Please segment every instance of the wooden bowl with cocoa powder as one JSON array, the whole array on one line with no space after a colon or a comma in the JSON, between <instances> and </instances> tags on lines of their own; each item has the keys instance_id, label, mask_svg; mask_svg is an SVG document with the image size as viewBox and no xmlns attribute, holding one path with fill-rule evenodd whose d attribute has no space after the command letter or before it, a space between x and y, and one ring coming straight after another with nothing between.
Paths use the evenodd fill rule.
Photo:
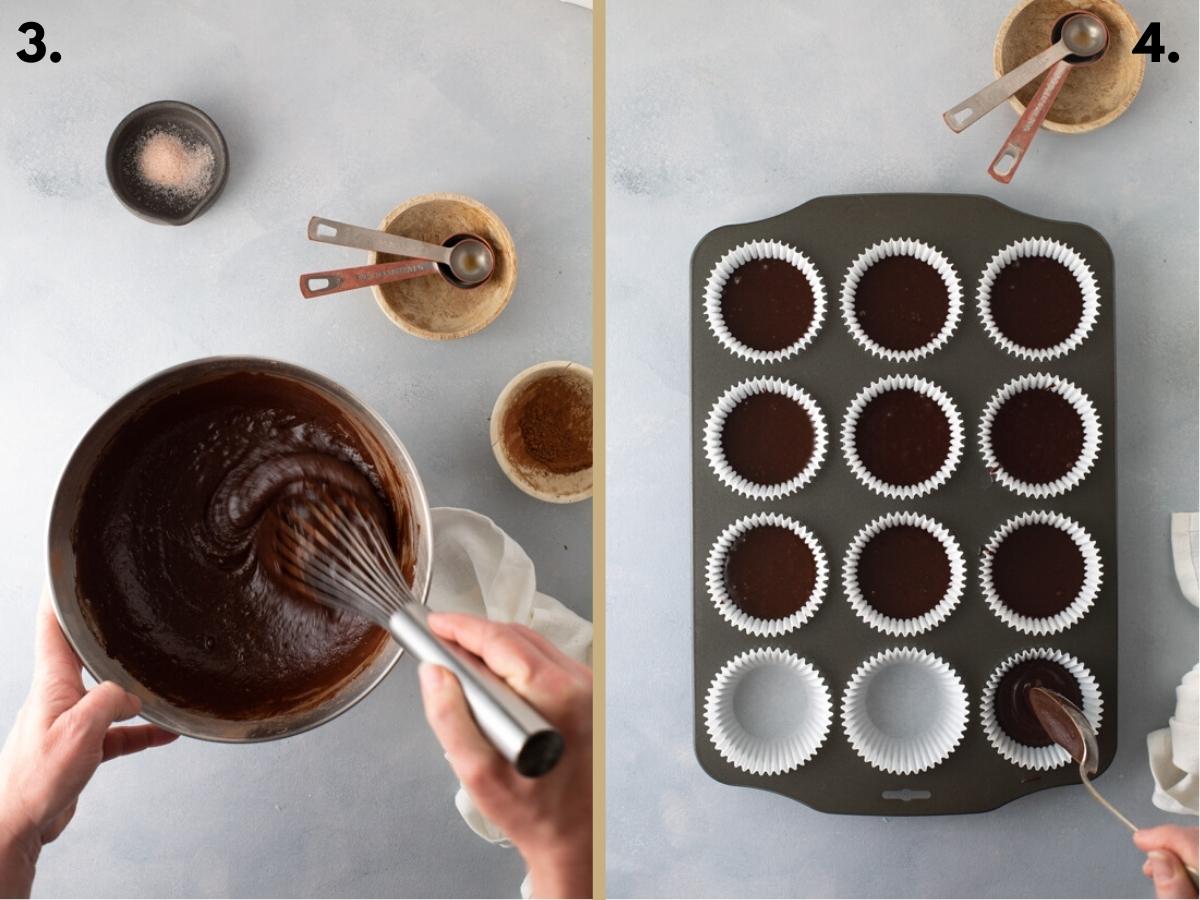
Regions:
<instances>
[{"instance_id":1,"label":"wooden bowl with cocoa powder","mask_svg":"<svg viewBox=\"0 0 1200 900\"><path fill-rule=\"evenodd\" d=\"M494 454L501 468L512 482L525 493L547 502L570 504L592 496L592 402L593 374L590 368L574 362L550 361L530 367L513 378L499 395L491 416L490 437Z\"/></svg>"}]
</instances>

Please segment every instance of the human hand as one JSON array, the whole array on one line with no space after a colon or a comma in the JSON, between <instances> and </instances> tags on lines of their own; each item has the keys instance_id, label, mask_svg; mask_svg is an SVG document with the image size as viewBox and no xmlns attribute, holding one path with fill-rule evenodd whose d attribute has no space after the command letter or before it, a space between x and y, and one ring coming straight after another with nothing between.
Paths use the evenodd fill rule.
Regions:
<instances>
[{"instance_id":1,"label":"human hand","mask_svg":"<svg viewBox=\"0 0 1200 900\"><path fill-rule=\"evenodd\" d=\"M52 609L48 594L44 591L37 616L33 685L0 752L0 896L28 896L41 847L61 834L75 812L79 794L103 761L171 742L178 736L152 725L110 727L116 722L138 715L140 700L111 681L85 691L81 664L64 637Z\"/></svg>"},{"instance_id":2,"label":"human hand","mask_svg":"<svg viewBox=\"0 0 1200 900\"><path fill-rule=\"evenodd\" d=\"M565 753L552 771L537 778L525 778L497 753L475 724L458 681L446 669L426 663L419 670L426 717L447 754L450 765L483 814L503 830L522 855L530 871L534 897L591 897L592 849L592 675L590 669L563 654L550 642L526 626L501 624L469 615L430 613L428 621L432 632L476 655L561 732L565 741Z\"/></svg>"},{"instance_id":3,"label":"human hand","mask_svg":"<svg viewBox=\"0 0 1200 900\"><path fill-rule=\"evenodd\" d=\"M1148 854L1147 859L1142 868L1143 873L1153 880L1157 898L1197 898L1197 888L1184 867L1185 863L1195 869L1200 855L1200 829L1168 825L1153 828L1141 829L1134 833L1133 840L1137 847Z\"/></svg>"}]
</instances>

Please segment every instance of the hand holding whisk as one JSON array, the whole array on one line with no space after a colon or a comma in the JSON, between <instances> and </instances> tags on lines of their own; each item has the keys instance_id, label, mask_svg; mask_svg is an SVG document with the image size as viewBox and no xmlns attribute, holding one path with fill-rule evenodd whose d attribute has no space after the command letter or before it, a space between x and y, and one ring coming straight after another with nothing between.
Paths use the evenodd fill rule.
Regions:
<instances>
[{"instance_id":1,"label":"hand holding whisk","mask_svg":"<svg viewBox=\"0 0 1200 900\"><path fill-rule=\"evenodd\" d=\"M425 608L412 592L378 522L355 503L331 498L294 497L281 512L275 547L281 573L303 593L332 608L366 616L389 630L394 639L419 660L443 666L457 677L477 725L490 742L521 774L532 778L547 772L559 761L565 745L561 734L474 656L441 640L428 628Z\"/></svg>"}]
</instances>

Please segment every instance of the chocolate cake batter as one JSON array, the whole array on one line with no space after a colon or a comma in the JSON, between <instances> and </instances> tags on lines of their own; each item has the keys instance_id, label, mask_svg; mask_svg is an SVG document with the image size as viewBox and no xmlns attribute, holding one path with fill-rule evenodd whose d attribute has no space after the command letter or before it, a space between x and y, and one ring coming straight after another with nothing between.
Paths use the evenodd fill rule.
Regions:
<instances>
[{"instance_id":1,"label":"chocolate cake batter","mask_svg":"<svg viewBox=\"0 0 1200 900\"><path fill-rule=\"evenodd\" d=\"M750 529L735 540L728 550L725 567L725 588L730 599L747 614L757 618L770 620L786 618L801 609L810 600L816 581L816 562L807 542L789 528L772 525L765 525Z\"/></svg>"},{"instance_id":2,"label":"chocolate cake batter","mask_svg":"<svg viewBox=\"0 0 1200 900\"><path fill-rule=\"evenodd\" d=\"M813 321L814 301L812 288L805 274L789 262L775 259L753 259L740 266L732 273L721 293L721 312L723 320L733 337L751 348L763 351L781 350L792 345L806 333Z\"/></svg>"},{"instance_id":3,"label":"chocolate cake batter","mask_svg":"<svg viewBox=\"0 0 1200 900\"><path fill-rule=\"evenodd\" d=\"M721 444L727 462L739 474L751 482L762 485L772 485L785 483L800 474L808 464L814 450L815 432L807 411L791 397L768 391L744 397L727 415L721 433Z\"/></svg>"},{"instance_id":4,"label":"chocolate cake batter","mask_svg":"<svg viewBox=\"0 0 1200 900\"><path fill-rule=\"evenodd\" d=\"M991 429L991 445L998 462L1009 475L1028 484L1048 484L1066 475L1082 455L1084 436L1082 419L1070 402L1053 390L1036 388L1023 391L1005 401L995 415Z\"/></svg>"},{"instance_id":5,"label":"chocolate cake batter","mask_svg":"<svg viewBox=\"0 0 1200 900\"><path fill-rule=\"evenodd\" d=\"M404 515L388 498L404 494L381 476L353 424L329 402L299 383L265 374L236 374L195 386L157 401L124 426L99 459L84 494L73 535L81 603L90 624L104 648L148 688L180 706L231 719L262 718L308 706L328 695L373 658L387 635L365 619L331 610L297 595L278 580L270 566L276 517L287 504L328 491L351 497L383 527L410 581L414 559Z\"/></svg>"},{"instance_id":6,"label":"chocolate cake batter","mask_svg":"<svg viewBox=\"0 0 1200 900\"><path fill-rule=\"evenodd\" d=\"M934 400L916 391L904 388L886 391L869 401L858 418L855 430L855 446L860 459L869 472L889 485L905 486L918 484L933 476L942 466L950 452L950 423L945 413Z\"/></svg>"},{"instance_id":7,"label":"chocolate cake batter","mask_svg":"<svg viewBox=\"0 0 1200 900\"><path fill-rule=\"evenodd\" d=\"M1061 529L1048 524L1030 523L1016 529L1005 537L993 551L992 566L992 582L999 599L1010 609L1019 614L1033 618L1044 618L1058 614L1069 607L1082 590L1085 572L1084 557L1074 540Z\"/></svg>"},{"instance_id":8,"label":"chocolate cake batter","mask_svg":"<svg viewBox=\"0 0 1200 900\"><path fill-rule=\"evenodd\" d=\"M1044 257L1030 257L1014 260L999 271L992 287L989 303L992 318L1000 332L1020 347L1032 349L1043 349L1057 345L1071 336L1080 323L1083 313L1083 293L1078 281L1068 268L1061 263Z\"/></svg>"},{"instance_id":9,"label":"chocolate cake batter","mask_svg":"<svg viewBox=\"0 0 1200 900\"><path fill-rule=\"evenodd\" d=\"M932 341L942 329L949 313L949 293L941 276L933 266L914 257L901 255L883 258L872 264L863 274L854 292L855 318L867 336L885 348L897 351L913 350Z\"/></svg>"},{"instance_id":10,"label":"chocolate cake batter","mask_svg":"<svg viewBox=\"0 0 1200 900\"><path fill-rule=\"evenodd\" d=\"M997 721L1003 731L1019 743L1032 747L1050 746L1054 742L1047 734L1030 705L1028 695L1031 688L1039 686L1048 688L1061 694L1078 707L1082 707L1082 692L1074 676L1063 665L1041 657L1018 662L1001 679L996 690L994 705Z\"/></svg>"},{"instance_id":11,"label":"chocolate cake batter","mask_svg":"<svg viewBox=\"0 0 1200 900\"><path fill-rule=\"evenodd\" d=\"M869 605L885 616L900 619L912 619L929 612L943 599L950 587L951 574L949 558L942 543L926 529L909 525L895 525L876 534L863 547L857 567L856 577L861 593Z\"/></svg>"}]
</instances>

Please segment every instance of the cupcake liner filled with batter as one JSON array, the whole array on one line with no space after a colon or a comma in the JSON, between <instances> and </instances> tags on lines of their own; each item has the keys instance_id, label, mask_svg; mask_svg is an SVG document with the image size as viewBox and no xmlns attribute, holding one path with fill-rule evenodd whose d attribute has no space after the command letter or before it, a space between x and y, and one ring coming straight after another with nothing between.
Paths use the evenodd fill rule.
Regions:
<instances>
[{"instance_id":1,"label":"cupcake liner filled with batter","mask_svg":"<svg viewBox=\"0 0 1200 900\"><path fill-rule=\"evenodd\" d=\"M877 243L863 251L852 263L843 280L841 299L842 318L854 341L873 355L892 362L911 362L930 355L947 343L960 321L962 309L962 285L955 268L943 254L931 245L912 239L889 239Z\"/></svg>"},{"instance_id":2,"label":"cupcake liner filled with batter","mask_svg":"<svg viewBox=\"0 0 1200 900\"><path fill-rule=\"evenodd\" d=\"M1034 511L1010 518L991 536L981 555L979 581L985 600L994 613L1011 628L1028 635L1057 634L1073 626L1091 609L1099 593L1102 579L1102 563L1098 547L1086 529L1069 517L1049 511Z\"/></svg>"},{"instance_id":3,"label":"cupcake liner filled with batter","mask_svg":"<svg viewBox=\"0 0 1200 900\"><path fill-rule=\"evenodd\" d=\"M994 342L1009 354L1030 361L1047 361L1065 356L1082 344L1093 328L1099 313L1099 289L1093 272L1081 255L1064 243L1042 237L1025 239L1008 245L994 255L981 274L977 292L978 314L985 330Z\"/></svg>"},{"instance_id":4,"label":"cupcake liner filled with batter","mask_svg":"<svg viewBox=\"0 0 1200 900\"><path fill-rule=\"evenodd\" d=\"M958 409L945 391L928 379L908 375L883 377L862 389L851 403L843 419L841 441L844 456L855 477L875 493L894 499L911 499L929 494L946 482L957 467L962 455L964 429Z\"/></svg>"},{"instance_id":5,"label":"cupcake liner filled with batter","mask_svg":"<svg viewBox=\"0 0 1200 900\"><path fill-rule=\"evenodd\" d=\"M718 611L732 625L748 635L771 636L786 634L802 626L816 613L825 596L828 580L828 563L823 549L811 531L792 518L774 513L758 513L738 519L724 530L710 549L706 567L706 579L709 595Z\"/></svg>"},{"instance_id":6,"label":"cupcake liner filled with batter","mask_svg":"<svg viewBox=\"0 0 1200 900\"><path fill-rule=\"evenodd\" d=\"M792 357L811 344L820 330L825 314L825 290L821 277L809 259L794 247L776 240L757 240L744 243L726 253L716 264L708 277L704 292L704 310L709 329L725 348L741 358L758 363L771 363Z\"/></svg>"},{"instance_id":7,"label":"cupcake liner filled with batter","mask_svg":"<svg viewBox=\"0 0 1200 900\"><path fill-rule=\"evenodd\" d=\"M992 397L981 416L980 445L985 465L992 478L1019 495L1031 498L1055 497L1068 492L1078 485L1092 468L1099 454L1101 427L1095 408L1088 397L1073 383L1061 377L1042 373L1017 378L1002 386Z\"/></svg>"},{"instance_id":8,"label":"cupcake liner filled with batter","mask_svg":"<svg viewBox=\"0 0 1200 900\"><path fill-rule=\"evenodd\" d=\"M813 398L800 387L779 378L759 377L743 381L728 389L711 408L705 427L704 446L709 465L720 481L738 493L751 498L770 500L794 493L814 478L825 458L827 439L824 417Z\"/></svg>"},{"instance_id":9,"label":"cupcake liner filled with batter","mask_svg":"<svg viewBox=\"0 0 1200 900\"><path fill-rule=\"evenodd\" d=\"M898 775L913 774L929 770L946 760L961 742L969 717L969 704L966 690L961 679L945 660L927 651L907 647L889 649L873 656L860 665L847 684L842 699L842 724L847 737L857 754L874 768Z\"/></svg>"},{"instance_id":10,"label":"cupcake liner filled with batter","mask_svg":"<svg viewBox=\"0 0 1200 900\"><path fill-rule=\"evenodd\" d=\"M711 681L706 697L704 717L708 734L715 748L728 763L745 772L762 775L782 774L804 765L816 754L827 738L833 719L833 702L825 680L812 664L793 653L776 648L758 648L741 653L727 662Z\"/></svg>"},{"instance_id":11,"label":"cupcake liner filled with batter","mask_svg":"<svg viewBox=\"0 0 1200 900\"><path fill-rule=\"evenodd\" d=\"M989 743L1007 760L1025 769L1040 771L1053 769L1071 762L1070 754L1048 737L1027 701L1028 691L1034 687L1045 687L1060 693L1082 710L1096 732L1100 730L1103 704L1097 683L1089 670L1080 660L1061 650L1045 647L1022 651L1007 658L993 671L985 686L980 709L982 724Z\"/></svg>"},{"instance_id":12,"label":"cupcake liner filled with batter","mask_svg":"<svg viewBox=\"0 0 1200 900\"><path fill-rule=\"evenodd\" d=\"M843 588L848 601L858 617L876 630L894 636L912 636L930 631L946 619L961 601L966 582L966 564L957 540L944 526L930 517L910 512L887 514L872 520L857 533L846 552L842 567Z\"/></svg>"}]
</instances>

